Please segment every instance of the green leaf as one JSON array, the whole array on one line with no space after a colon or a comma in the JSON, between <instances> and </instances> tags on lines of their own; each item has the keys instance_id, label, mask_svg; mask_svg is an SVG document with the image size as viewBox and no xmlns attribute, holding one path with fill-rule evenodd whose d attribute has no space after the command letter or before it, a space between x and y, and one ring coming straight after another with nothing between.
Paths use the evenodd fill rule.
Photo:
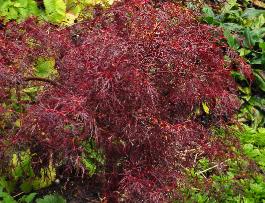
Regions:
<instances>
[{"instance_id":1,"label":"green leaf","mask_svg":"<svg viewBox=\"0 0 265 203\"><path fill-rule=\"evenodd\" d=\"M40 58L37 60L36 67L36 72L36 76L46 78L48 78L57 73L56 69L54 68L55 66L55 59L53 58Z\"/></svg>"},{"instance_id":2,"label":"green leaf","mask_svg":"<svg viewBox=\"0 0 265 203\"><path fill-rule=\"evenodd\" d=\"M265 20L264 15L260 15L259 17L254 20L252 28L256 29L260 28L265 24Z\"/></svg>"},{"instance_id":3,"label":"green leaf","mask_svg":"<svg viewBox=\"0 0 265 203\"><path fill-rule=\"evenodd\" d=\"M246 18L252 18L257 17L261 15L265 15L265 10L261 10L253 8L247 8L243 13L241 16L241 17Z\"/></svg>"},{"instance_id":4,"label":"green leaf","mask_svg":"<svg viewBox=\"0 0 265 203\"><path fill-rule=\"evenodd\" d=\"M31 156L29 152L22 152L19 154L13 154L13 156L10 164L11 166L11 173L14 179L17 180L20 178L25 176L26 175L31 177L32 175L33 177L33 171L31 167Z\"/></svg>"},{"instance_id":5,"label":"green leaf","mask_svg":"<svg viewBox=\"0 0 265 203\"><path fill-rule=\"evenodd\" d=\"M31 94L31 93L35 93L41 89L37 86L33 86L33 87L24 88L23 91L23 92Z\"/></svg>"},{"instance_id":6,"label":"green leaf","mask_svg":"<svg viewBox=\"0 0 265 203\"><path fill-rule=\"evenodd\" d=\"M23 192L28 193L32 190L32 182L30 181L24 181L20 186L20 188Z\"/></svg>"},{"instance_id":7,"label":"green leaf","mask_svg":"<svg viewBox=\"0 0 265 203\"><path fill-rule=\"evenodd\" d=\"M250 157L254 159L258 156L262 155L261 154L259 149L255 148L254 147L252 144L245 144L243 147L245 154Z\"/></svg>"},{"instance_id":8,"label":"green leaf","mask_svg":"<svg viewBox=\"0 0 265 203\"><path fill-rule=\"evenodd\" d=\"M207 6L203 7L202 11L205 16L209 17L213 17L213 19L215 15L211 7Z\"/></svg>"},{"instance_id":9,"label":"green leaf","mask_svg":"<svg viewBox=\"0 0 265 203\"><path fill-rule=\"evenodd\" d=\"M36 200L36 203L66 203L66 201L62 196L55 194L51 195L47 195L40 199L40 198Z\"/></svg>"},{"instance_id":10,"label":"green leaf","mask_svg":"<svg viewBox=\"0 0 265 203\"><path fill-rule=\"evenodd\" d=\"M221 12L224 13L229 12L233 7L237 6L237 0L228 0L223 8Z\"/></svg>"},{"instance_id":11,"label":"green leaf","mask_svg":"<svg viewBox=\"0 0 265 203\"><path fill-rule=\"evenodd\" d=\"M7 181L5 177L0 177L0 188L3 188L9 193L13 192L15 188L15 181Z\"/></svg>"},{"instance_id":12,"label":"green leaf","mask_svg":"<svg viewBox=\"0 0 265 203\"><path fill-rule=\"evenodd\" d=\"M38 16L40 14L40 10L38 8L36 1L32 0L28 0L27 9L28 7L28 13L31 15ZM20 0L23 1L25 0Z\"/></svg>"},{"instance_id":13,"label":"green leaf","mask_svg":"<svg viewBox=\"0 0 265 203\"><path fill-rule=\"evenodd\" d=\"M11 19L9 20L13 19L17 19L18 17L18 13L17 9L13 8L15 7L10 7L9 10L9 16L8 14L7 19Z\"/></svg>"},{"instance_id":14,"label":"green leaf","mask_svg":"<svg viewBox=\"0 0 265 203\"><path fill-rule=\"evenodd\" d=\"M229 30L225 30L224 32L224 36L226 37L228 45L233 48L236 49L238 49L240 47L238 42L236 38L231 34Z\"/></svg>"},{"instance_id":15,"label":"green leaf","mask_svg":"<svg viewBox=\"0 0 265 203\"><path fill-rule=\"evenodd\" d=\"M263 28L257 28L253 30L252 29L253 35L257 35L254 37L258 38L260 38L256 41L263 42L262 38L265 36L265 27L261 27Z\"/></svg>"},{"instance_id":16,"label":"green leaf","mask_svg":"<svg viewBox=\"0 0 265 203\"><path fill-rule=\"evenodd\" d=\"M3 201L1 202L6 203L17 203L17 201L15 201L15 200L12 196L7 193L3 193Z\"/></svg>"},{"instance_id":17,"label":"green leaf","mask_svg":"<svg viewBox=\"0 0 265 203\"><path fill-rule=\"evenodd\" d=\"M255 203L255 199L253 198L247 197L243 197L243 203Z\"/></svg>"},{"instance_id":18,"label":"green leaf","mask_svg":"<svg viewBox=\"0 0 265 203\"><path fill-rule=\"evenodd\" d=\"M95 173L96 169L96 165L95 164L91 159L87 158L86 158L83 156L81 160L82 160L82 162L88 171L89 175L91 176Z\"/></svg>"},{"instance_id":19,"label":"green leaf","mask_svg":"<svg viewBox=\"0 0 265 203\"><path fill-rule=\"evenodd\" d=\"M27 195L24 195L20 198L18 202L26 203L30 203L33 202L34 198L36 197L37 193L31 193Z\"/></svg>"},{"instance_id":20,"label":"green leaf","mask_svg":"<svg viewBox=\"0 0 265 203\"><path fill-rule=\"evenodd\" d=\"M13 3L9 0L0 0L0 9L1 13L0 11L0 16L4 16L8 13L8 9L12 4Z\"/></svg>"},{"instance_id":21,"label":"green leaf","mask_svg":"<svg viewBox=\"0 0 265 203\"><path fill-rule=\"evenodd\" d=\"M55 179L56 177L56 170L51 164L49 167L45 168L41 168L40 175L40 177L34 177L34 180L32 181L32 185L35 190L47 187L51 185Z\"/></svg>"},{"instance_id":22,"label":"green leaf","mask_svg":"<svg viewBox=\"0 0 265 203\"><path fill-rule=\"evenodd\" d=\"M238 89L243 93L250 96L251 92L251 91L250 87L246 86L248 87L244 87L238 86Z\"/></svg>"},{"instance_id":23,"label":"green leaf","mask_svg":"<svg viewBox=\"0 0 265 203\"><path fill-rule=\"evenodd\" d=\"M262 50L262 52L265 52L265 42L260 42L259 44L259 48L263 49Z\"/></svg>"},{"instance_id":24,"label":"green leaf","mask_svg":"<svg viewBox=\"0 0 265 203\"><path fill-rule=\"evenodd\" d=\"M20 22L20 21L24 20L28 17L32 15L38 16L39 10L37 6L37 3L33 0L18 0L14 1L6 0L7 1L0 0L0 16L3 16L4 18L4 22L6 22L10 20L16 20Z\"/></svg>"},{"instance_id":25,"label":"green leaf","mask_svg":"<svg viewBox=\"0 0 265 203\"><path fill-rule=\"evenodd\" d=\"M265 98L254 96L253 95L249 101L249 103L253 106L260 107L261 108L265 108Z\"/></svg>"},{"instance_id":26,"label":"green leaf","mask_svg":"<svg viewBox=\"0 0 265 203\"><path fill-rule=\"evenodd\" d=\"M56 23L60 23L65 19L66 13L66 4L64 0L43 0L44 5L45 7L45 11L48 18L51 22Z\"/></svg>"},{"instance_id":27,"label":"green leaf","mask_svg":"<svg viewBox=\"0 0 265 203\"><path fill-rule=\"evenodd\" d=\"M261 193L265 192L265 189L262 184L252 183L254 184L250 184L250 186L251 190L257 194L263 194Z\"/></svg>"},{"instance_id":28,"label":"green leaf","mask_svg":"<svg viewBox=\"0 0 265 203\"><path fill-rule=\"evenodd\" d=\"M258 88L264 92L265 92L265 72L263 70L259 70L255 69L253 73L255 77L255 83L258 87Z\"/></svg>"},{"instance_id":29,"label":"green leaf","mask_svg":"<svg viewBox=\"0 0 265 203\"><path fill-rule=\"evenodd\" d=\"M203 109L206 114L209 114L210 112L209 108L206 102L203 102L202 105Z\"/></svg>"},{"instance_id":30,"label":"green leaf","mask_svg":"<svg viewBox=\"0 0 265 203\"><path fill-rule=\"evenodd\" d=\"M251 54L251 50L243 48L241 48L238 50L240 54L240 56L245 56L249 54L250 52Z\"/></svg>"},{"instance_id":31,"label":"green leaf","mask_svg":"<svg viewBox=\"0 0 265 203\"><path fill-rule=\"evenodd\" d=\"M247 80L245 76L241 73L237 71L232 71L231 74L231 76L237 80L247 82Z\"/></svg>"},{"instance_id":32,"label":"green leaf","mask_svg":"<svg viewBox=\"0 0 265 203\"><path fill-rule=\"evenodd\" d=\"M234 23L224 23L221 25L225 30L234 31L239 31L244 29L244 27L238 24Z\"/></svg>"},{"instance_id":33,"label":"green leaf","mask_svg":"<svg viewBox=\"0 0 265 203\"><path fill-rule=\"evenodd\" d=\"M259 31L252 31L248 29L245 29L243 33L243 34L245 38L245 39L243 43L244 47L250 48L252 49L253 47L257 42L261 42L261 38L260 33Z\"/></svg>"}]
</instances>

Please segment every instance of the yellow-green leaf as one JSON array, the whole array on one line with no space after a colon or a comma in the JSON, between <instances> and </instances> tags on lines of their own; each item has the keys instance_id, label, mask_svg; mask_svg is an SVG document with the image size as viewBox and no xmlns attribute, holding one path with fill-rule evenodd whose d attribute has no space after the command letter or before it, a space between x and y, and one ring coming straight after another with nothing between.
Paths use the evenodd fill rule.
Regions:
<instances>
[{"instance_id":1,"label":"yellow-green leaf","mask_svg":"<svg viewBox=\"0 0 265 203\"><path fill-rule=\"evenodd\" d=\"M209 108L206 102L203 102L202 105L203 109L206 114L209 114L210 112Z\"/></svg>"}]
</instances>

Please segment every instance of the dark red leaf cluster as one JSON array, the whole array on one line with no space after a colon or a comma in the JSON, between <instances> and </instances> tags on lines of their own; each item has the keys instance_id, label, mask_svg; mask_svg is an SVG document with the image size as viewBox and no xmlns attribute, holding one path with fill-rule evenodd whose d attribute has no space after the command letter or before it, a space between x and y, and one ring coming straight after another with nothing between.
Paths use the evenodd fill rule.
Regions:
<instances>
[{"instance_id":1,"label":"dark red leaf cluster","mask_svg":"<svg viewBox=\"0 0 265 203\"><path fill-rule=\"evenodd\" d=\"M29 105L28 109L20 116L23 118L22 127L11 136L12 141L21 146L29 147L37 156L36 164L48 163L51 156L56 164L64 165L66 170L83 167L80 158L83 149L80 143L92 137L104 151L106 162L104 175L106 180L105 191L110 199L128 202L167 202L170 196L174 196L174 190L184 168L193 164L195 153L206 156L225 156L222 144L211 138L211 126L222 125L232 121L233 117L239 106L235 82L230 75L232 68L247 73L250 68L243 63L232 63L239 58L234 56L231 63L224 60L228 48L219 29L199 23L191 12L172 3L160 3L155 5L134 1L128 1L124 3L118 3L90 22L77 24L69 28L61 29L31 20L19 25L10 23L4 31L0 31L0 85L1 95L12 87L30 85L26 78L32 75L32 65L38 56L55 57L58 76L53 82L45 81L35 83L45 83L45 89L38 97L36 103ZM202 102L210 108L210 115L203 111Z\"/></svg>"}]
</instances>

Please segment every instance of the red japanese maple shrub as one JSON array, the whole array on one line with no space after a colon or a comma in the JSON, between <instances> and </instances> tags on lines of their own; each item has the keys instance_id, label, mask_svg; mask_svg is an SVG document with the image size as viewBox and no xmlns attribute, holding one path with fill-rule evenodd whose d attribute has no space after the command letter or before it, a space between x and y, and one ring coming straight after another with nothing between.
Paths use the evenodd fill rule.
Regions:
<instances>
[{"instance_id":1,"label":"red japanese maple shrub","mask_svg":"<svg viewBox=\"0 0 265 203\"><path fill-rule=\"evenodd\" d=\"M167 202L174 194L175 187L183 169L192 165L196 152L203 156L223 158L230 155L220 141L212 139L210 127L224 125L233 121L233 115L239 107L235 82L230 75L231 69L238 69L250 78L250 69L242 60L233 55L224 42L221 30L198 22L191 12L172 3L162 3L156 4L127 1L122 3L117 3L110 9L90 22L79 23L69 28L61 29L45 24L37 24L33 19L19 25L10 24L0 34L1 53L0 58L0 87L2 92L7 92L12 87L22 87L31 84L46 84L44 91L39 95L36 102L28 105L24 112L20 114L23 126L10 134L11 140L19 146L29 147L39 160L35 160L36 166L48 163L51 157L56 164L63 165L66 171L75 168L84 168L80 156L84 150L80 143L90 138L94 139L99 147L103 149L106 159L104 176L105 180L104 193L113 201L140 202ZM55 57L58 78L51 80L33 77L29 71L38 56ZM207 105L210 112L203 112L202 104ZM231 63L224 60L225 54L231 57Z\"/></svg>"}]
</instances>

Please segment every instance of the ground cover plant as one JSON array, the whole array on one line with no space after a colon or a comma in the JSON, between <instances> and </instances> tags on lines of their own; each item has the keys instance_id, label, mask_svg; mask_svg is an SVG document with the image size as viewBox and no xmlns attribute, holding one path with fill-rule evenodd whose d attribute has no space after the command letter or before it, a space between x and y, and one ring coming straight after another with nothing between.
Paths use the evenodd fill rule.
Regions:
<instances>
[{"instance_id":1,"label":"ground cover plant","mask_svg":"<svg viewBox=\"0 0 265 203\"><path fill-rule=\"evenodd\" d=\"M238 1L230 0L223 8L220 13L214 14L210 7L205 7L204 11L206 15L203 19L208 23L223 27L229 46L238 51L239 54L251 65L253 72L255 78L253 84L249 84L242 75L235 73L234 76L239 83L239 87L241 94L242 105L241 108L241 112L238 116L240 121L253 127L253 128L262 127L265 125L264 102L265 85L264 70L265 61L264 60L264 46L265 26L265 22L264 18L265 14L265 10L261 8L257 8L249 7L251 2L247 0L240 4Z\"/></svg>"},{"instance_id":2,"label":"ground cover plant","mask_svg":"<svg viewBox=\"0 0 265 203\"><path fill-rule=\"evenodd\" d=\"M20 24L9 22L0 31L0 66L1 166L2 186L6 192L13 194L21 190L26 193L48 186L58 177L78 174L91 176L96 173L101 177L102 189L102 196L110 202L161 202L178 201L220 202L231 199L241 201L258 196L253 201L263 201L262 192L264 188L263 178L255 164L242 155L239 140L233 137L235 132L226 128L237 121L235 115L240 107L236 82L231 76L232 71L245 78L246 82L251 83L253 76L249 65L233 50L227 45L222 29L200 23L192 12L173 3L163 2L124 1L115 3L111 8L96 15L95 19L87 22L80 22L70 27L64 28L30 19ZM250 143L247 138L243 150L262 165L259 154L255 149L257 140ZM244 174L249 170L248 176L256 178L244 179ZM217 188L225 182L228 188ZM236 185L232 195L227 192ZM257 190L246 190L256 185ZM224 176L214 176L218 172ZM192 189L187 193L186 188ZM35 197L33 192L30 197Z\"/></svg>"},{"instance_id":3,"label":"ground cover plant","mask_svg":"<svg viewBox=\"0 0 265 203\"><path fill-rule=\"evenodd\" d=\"M226 159L222 162L219 162L214 159L210 160L204 157L196 162L193 167L187 168L187 176L189 177L186 182L182 185L181 190L184 194L181 202L263 202L265 197L264 196L265 187L264 176L264 145L262 144L264 139L263 129L261 129L257 132L252 128L245 126L244 129L236 129L236 133L241 142L233 142L231 139L237 140L230 136L226 138L224 137L228 134L218 128L217 135L226 140L226 144L230 146L232 151L234 151L234 156ZM259 145L256 141L259 140Z\"/></svg>"},{"instance_id":4,"label":"ground cover plant","mask_svg":"<svg viewBox=\"0 0 265 203\"><path fill-rule=\"evenodd\" d=\"M60 0L16 0L17 1L9 0L0 0L0 19L5 23L11 20L15 20L20 22L32 16L38 17L42 20L48 21L54 24L67 25L69 26L79 19L83 19L92 18L94 10L93 9L95 6L100 7L106 7L110 6L113 2L112 0L72 0L68 1Z\"/></svg>"}]
</instances>

